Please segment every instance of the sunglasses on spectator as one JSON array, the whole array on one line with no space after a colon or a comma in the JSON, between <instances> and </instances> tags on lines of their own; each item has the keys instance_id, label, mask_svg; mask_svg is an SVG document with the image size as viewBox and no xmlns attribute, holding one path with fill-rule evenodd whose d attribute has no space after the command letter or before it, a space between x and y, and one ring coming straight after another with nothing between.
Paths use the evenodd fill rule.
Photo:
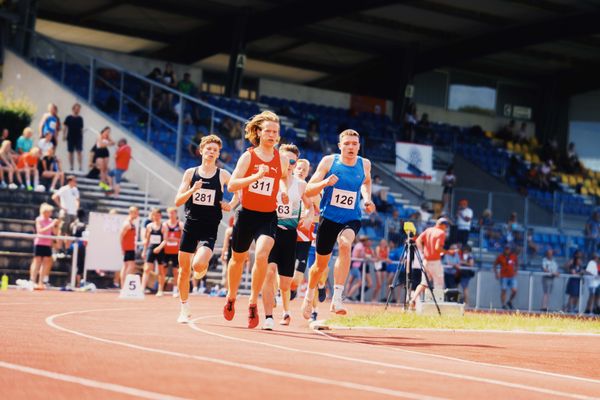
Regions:
<instances>
[{"instance_id":1,"label":"sunglasses on spectator","mask_svg":"<svg viewBox=\"0 0 600 400\"><path fill-rule=\"evenodd\" d=\"M296 160L294 159L289 159L289 163L290 165L294 165L296 162Z\"/></svg>"}]
</instances>

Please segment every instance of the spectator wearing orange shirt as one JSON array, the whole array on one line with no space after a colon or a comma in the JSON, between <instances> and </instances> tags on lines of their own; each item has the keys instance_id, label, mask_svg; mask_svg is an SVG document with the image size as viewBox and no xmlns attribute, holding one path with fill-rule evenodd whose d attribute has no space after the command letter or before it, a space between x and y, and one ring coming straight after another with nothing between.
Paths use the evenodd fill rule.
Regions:
<instances>
[{"instance_id":1,"label":"spectator wearing orange shirt","mask_svg":"<svg viewBox=\"0 0 600 400\"><path fill-rule=\"evenodd\" d=\"M39 178L38 163L40 155L40 150L38 147L34 147L28 152L24 153L19 156L17 163L17 173L19 174L23 173L25 177L26 187L27 191L32 191L34 188L39 191ZM34 186L31 185L31 180L33 174L33 178Z\"/></svg>"},{"instance_id":2,"label":"spectator wearing orange shirt","mask_svg":"<svg viewBox=\"0 0 600 400\"><path fill-rule=\"evenodd\" d=\"M435 289L444 289L444 273L443 266L441 262L442 253L444 252L444 245L446 238L446 233L449 226L449 220L443 217L437 220L435 226L428 228L421 233L416 241L417 246L419 250L423 255L424 263L424 271L429 279L433 284ZM428 286L427 280L425 274L422 274L421 282L415 291L410 302L411 308L414 308L417 299Z\"/></svg>"},{"instance_id":3,"label":"spectator wearing orange shirt","mask_svg":"<svg viewBox=\"0 0 600 400\"><path fill-rule=\"evenodd\" d=\"M494 264L493 269L497 279L500 279L501 283L501 300L503 309L513 309L512 301L513 301L517 293L517 284L516 277L518 269L518 262L517 255L512 250L510 246L506 245L502 254L498 256ZM511 291L510 299L506 303L506 292L509 288ZM500 267L500 272L497 271L498 264Z\"/></svg>"},{"instance_id":4,"label":"spectator wearing orange shirt","mask_svg":"<svg viewBox=\"0 0 600 400\"><path fill-rule=\"evenodd\" d=\"M120 184L122 180L124 173L128 170L129 164L131 157L131 147L127 143L126 139L123 138L118 141L117 146L118 146L115 157L116 164L114 169L109 172L109 177L112 178L110 183L108 184L113 187L115 197L118 197L120 192Z\"/></svg>"}]
</instances>

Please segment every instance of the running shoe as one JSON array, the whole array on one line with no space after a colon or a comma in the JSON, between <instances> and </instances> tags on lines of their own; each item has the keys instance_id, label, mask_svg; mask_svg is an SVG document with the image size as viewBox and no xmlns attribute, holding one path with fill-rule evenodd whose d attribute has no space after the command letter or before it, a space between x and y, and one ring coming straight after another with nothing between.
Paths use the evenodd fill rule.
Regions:
<instances>
[{"instance_id":1,"label":"running shoe","mask_svg":"<svg viewBox=\"0 0 600 400\"><path fill-rule=\"evenodd\" d=\"M274 327L275 323L273 318L266 318L263 324L263 325L262 329L272 331Z\"/></svg>"},{"instance_id":2,"label":"running shoe","mask_svg":"<svg viewBox=\"0 0 600 400\"><path fill-rule=\"evenodd\" d=\"M224 318L229 321L230 321L234 318L235 312L235 299L233 300L227 299L227 303L224 307L223 312Z\"/></svg>"},{"instance_id":3,"label":"running shoe","mask_svg":"<svg viewBox=\"0 0 600 400\"><path fill-rule=\"evenodd\" d=\"M507 304L508 308L512 310L514 309L513 305L511 301L508 301Z\"/></svg>"},{"instance_id":4,"label":"running shoe","mask_svg":"<svg viewBox=\"0 0 600 400\"><path fill-rule=\"evenodd\" d=\"M341 315L345 315L347 314L347 310L341 299L337 299L333 298L330 307L330 311L335 313L336 314Z\"/></svg>"},{"instance_id":5,"label":"running shoe","mask_svg":"<svg viewBox=\"0 0 600 400\"><path fill-rule=\"evenodd\" d=\"M249 305L248 314L248 328L250 329L254 329L259 323L259 318L258 313L257 304L251 304Z\"/></svg>"},{"instance_id":6,"label":"running shoe","mask_svg":"<svg viewBox=\"0 0 600 400\"><path fill-rule=\"evenodd\" d=\"M305 297L303 300L301 307L301 311L304 318L308 320L310 317L312 309L312 301Z\"/></svg>"},{"instance_id":7,"label":"running shoe","mask_svg":"<svg viewBox=\"0 0 600 400\"><path fill-rule=\"evenodd\" d=\"M164 293L162 290L158 290L160 291L157 291L156 296L159 297L163 297Z\"/></svg>"},{"instance_id":8,"label":"running shoe","mask_svg":"<svg viewBox=\"0 0 600 400\"><path fill-rule=\"evenodd\" d=\"M288 313L284 313L282 318L279 323L281 325L285 326L289 326L290 324L291 318L289 314Z\"/></svg>"},{"instance_id":9,"label":"running shoe","mask_svg":"<svg viewBox=\"0 0 600 400\"><path fill-rule=\"evenodd\" d=\"M191 313L188 303L184 303L182 304L181 305L181 309L180 314L177 320L178 323L190 323Z\"/></svg>"},{"instance_id":10,"label":"running shoe","mask_svg":"<svg viewBox=\"0 0 600 400\"><path fill-rule=\"evenodd\" d=\"M321 287L318 287L318 299L321 303L325 301L327 297L326 287L324 285L321 289Z\"/></svg>"},{"instance_id":11,"label":"running shoe","mask_svg":"<svg viewBox=\"0 0 600 400\"><path fill-rule=\"evenodd\" d=\"M174 298L178 298L179 296L179 292L177 287L175 287L177 286L173 287L172 296Z\"/></svg>"},{"instance_id":12,"label":"running shoe","mask_svg":"<svg viewBox=\"0 0 600 400\"><path fill-rule=\"evenodd\" d=\"M1 182L0 183L0 189L5 189L9 186L3 181Z\"/></svg>"},{"instance_id":13,"label":"running shoe","mask_svg":"<svg viewBox=\"0 0 600 400\"><path fill-rule=\"evenodd\" d=\"M315 322L317 319L318 315L317 311L313 311L310 316L310 320L311 322Z\"/></svg>"},{"instance_id":14,"label":"running shoe","mask_svg":"<svg viewBox=\"0 0 600 400\"><path fill-rule=\"evenodd\" d=\"M16 184L12 183L11 182L8 186L9 191L10 190L14 190L18 189L18 186Z\"/></svg>"}]
</instances>

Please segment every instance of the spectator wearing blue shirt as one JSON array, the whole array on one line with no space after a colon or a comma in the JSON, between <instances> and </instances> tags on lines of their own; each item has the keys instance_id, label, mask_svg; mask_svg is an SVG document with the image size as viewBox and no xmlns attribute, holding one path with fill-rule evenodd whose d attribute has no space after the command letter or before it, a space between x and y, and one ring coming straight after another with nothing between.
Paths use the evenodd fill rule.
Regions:
<instances>
[{"instance_id":1,"label":"spectator wearing blue shirt","mask_svg":"<svg viewBox=\"0 0 600 400\"><path fill-rule=\"evenodd\" d=\"M61 122L57 114L58 110L56 105L51 102L48 106L48 112L43 115L40 121L39 128L39 133L40 139L46 136L47 132L52 134L52 143L56 148L57 142L57 136L61 130Z\"/></svg>"},{"instance_id":2,"label":"spectator wearing blue shirt","mask_svg":"<svg viewBox=\"0 0 600 400\"><path fill-rule=\"evenodd\" d=\"M33 132L30 127L26 127L23 131L22 135L17 139L16 146L16 150L19 155L29 152L33 146L33 137L32 139Z\"/></svg>"},{"instance_id":3,"label":"spectator wearing blue shirt","mask_svg":"<svg viewBox=\"0 0 600 400\"><path fill-rule=\"evenodd\" d=\"M598 247L598 243L600 239L600 212L595 210L586 223L584 231L585 239L585 253L589 256L597 252Z\"/></svg>"}]
</instances>

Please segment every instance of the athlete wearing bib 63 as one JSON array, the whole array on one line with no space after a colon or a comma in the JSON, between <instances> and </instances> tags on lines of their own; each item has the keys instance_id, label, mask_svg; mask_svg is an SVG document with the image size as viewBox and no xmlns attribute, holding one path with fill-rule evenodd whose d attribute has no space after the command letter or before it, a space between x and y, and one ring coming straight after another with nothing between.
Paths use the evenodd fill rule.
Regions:
<instances>
[{"instance_id":1,"label":"athlete wearing bib 63","mask_svg":"<svg viewBox=\"0 0 600 400\"><path fill-rule=\"evenodd\" d=\"M272 330L274 326L273 312L275 292L274 290L278 281L283 303L283 313L280 325L289 325L290 321L289 307L290 299L290 287L294 274L296 253L297 229L301 220L307 229L311 224L310 214L312 211L311 202L304 194L307 182L296 177L292 174L299 155L299 150L295 145L288 144L280 146L280 153L289 160L288 175L285 179L288 189L289 200L287 204L282 202L280 190L277 200L277 230L275 238L275 242L268 259L268 268L262 291L262 296L265 318L263 329ZM306 210L304 214L301 219L302 210Z\"/></svg>"},{"instance_id":2,"label":"athlete wearing bib 63","mask_svg":"<svg viewBox=\"0 0 600 400\"><path fill-rule=\"evenodd\" d=\"M222 218L222 211L230 211L237 202L237 196L234 196L230 203L223 201L223 187L229 184L230 174L226 171L217 167L216 163L222 147L222 140L217 136L212 134L202 138L199 147L203 162L197 167L186 170L183 176L175 201L175 207L185 204L185 211L186 219L180 241L178 258L179 264L179 270L178 285L181 303L181 310L177 321L181 323L188 323L191 315L187 302L189 294L191 267L201 277L206 273L217 236L219 224Z\"/></svg>"},{"instance_id":3,"label":"athlete wearing bib 63","mask_svg":"<svg viewBox=\"0 0 600 400\"><path fill-rule=\"evenodd\" d=\"M334 247L337 241L339 248L339 254L335 263L334 276L334 292L331 304L330 310L338 314L346 314L347 311L342 302L342 296L346 279L349 271L351 254L351 246L361 226L361 211L360 207L361 195L364 200L364 205L367 213L373 212L375 207L371 199L371 161L358 156L360 145L360 138L357 131L349 129L340 133L338 146L341 154L329 155L322 159L315 173L308 183L305 194L312 197L323 190L323 196L321 202L321 217L317 231L316 240L316 260L309 273L309 286L301 309L305 319L309 319L315 290L321 276L326 269Z\"/></svg>"},{"instance_id":4,"label":"athlete wearing bib 63","mask_svg":"<svg viewBox=\"0 0 600 400\"><path fill-rule=\"evenodd\" d=\"M254 147L242 154L233 172L229 186L229 191L241 191L241 208L238 212L236 221L233 228L231 244L232 254L228 267L228 287L227 302L223 311L225 320L232 320L235 313L234 305L243 270L243 265L248 255L248 251L253 240L256 240L256 249L252 275L251 292L249 300L248 328L257 327L259 320L257 306L258 296L262 288L268 264L268 257L273 246L277 225L277 197L280 190L282 204L287 205L289 200L286 179L289 162L275 147L279 142L279 116L269 111L265 111L250 118L245 127L246 137Z\"/></svg>"}]
</instances>

